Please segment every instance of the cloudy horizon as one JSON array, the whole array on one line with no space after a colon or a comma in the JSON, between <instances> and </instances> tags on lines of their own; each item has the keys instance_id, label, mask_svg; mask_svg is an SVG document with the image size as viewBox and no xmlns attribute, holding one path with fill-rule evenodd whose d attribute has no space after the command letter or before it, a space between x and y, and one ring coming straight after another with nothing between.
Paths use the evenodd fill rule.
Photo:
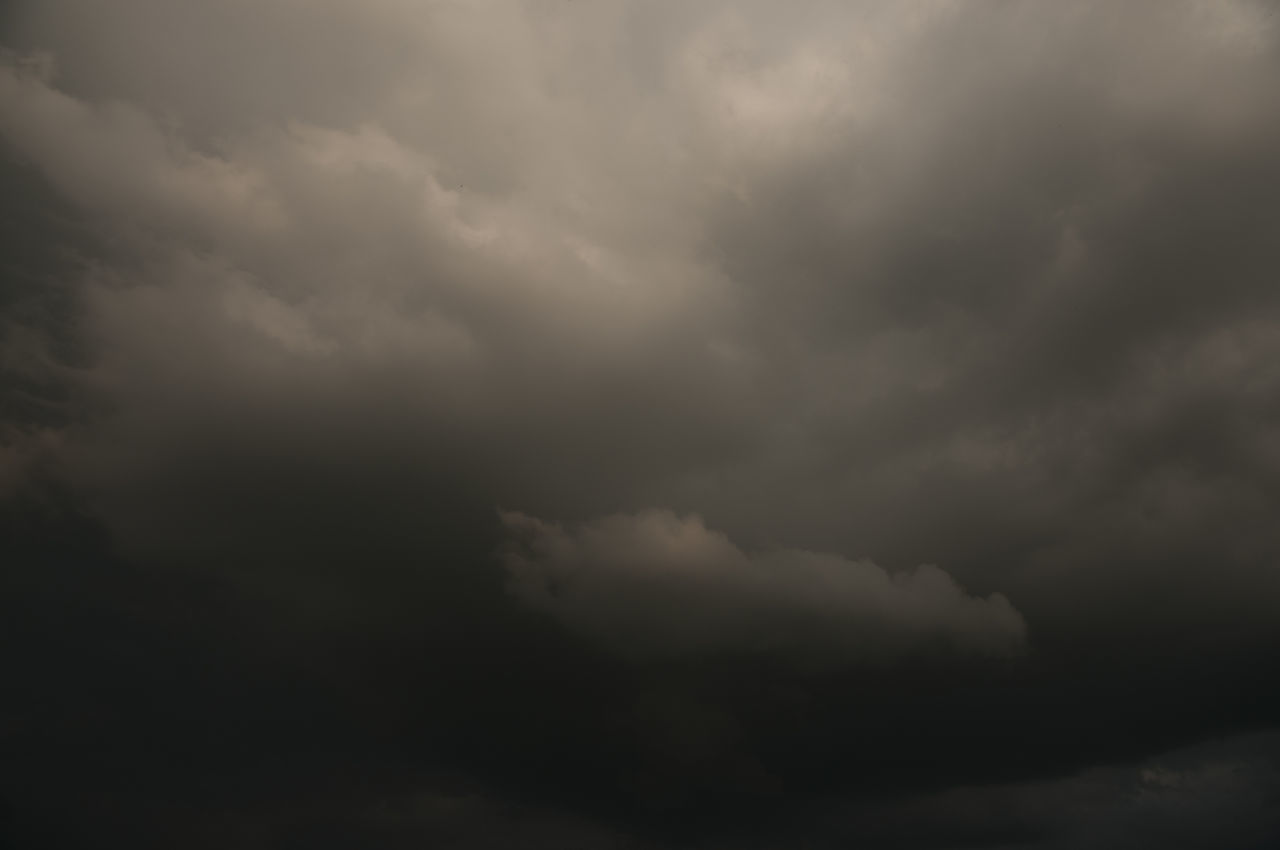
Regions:
<instances>
[{"instance_id":1,"label":"cloudy horizon","mask_svg":"<svg viewBox=\"0 0 1280 850\"><path fill-rule=\"evenodd\" d=\"M19 0L0 10L0 182L5 200L0 308L0 642L11 688L0 704L0 839L22 847L271 847L894 848L1273 847L1280 829L1280 156L1280 7L1270 0L1160 0L1049 2L670 0L211 0L207 2Z\"/></svg>"}]
</instances>

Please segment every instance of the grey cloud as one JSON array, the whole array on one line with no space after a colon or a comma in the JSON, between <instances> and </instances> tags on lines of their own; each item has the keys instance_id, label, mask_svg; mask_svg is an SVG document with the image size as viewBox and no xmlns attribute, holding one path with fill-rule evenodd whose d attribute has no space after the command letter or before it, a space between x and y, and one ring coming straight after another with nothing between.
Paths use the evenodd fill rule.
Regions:
<instances>
[{"instance_id":1,"label":"grey cloud","mask_svg":"<svg viewBox=\"0 0 1280 850\"><path fill-rule=\"evenodd\" d=\"M66 716L61 757L30 748L24 764L159 763L138 731L164 686L144 677L228 651L219 684L267 760L288 721L256 720L253 667L262 648L294 647L267 678L314 670L316 705L341 705L325 730L384 761L446 762L508 794L634 823L656 799L674 833L706 817L710 832L819 794L913 793L968 783L1041 781L1277 718L1279 433L1280 15L1262 0L1136 0L1130 3L804 2L205 2L22 0L4 7L0 64L4 278L0 283L0 523L7 537L3 627L34 718ZM174 708L200 752L221 749L196 696ZM122 744L96 737L78 705L107 705ZM309 714L283 687L263 697L290 718ZM53 683L37 661L74 672ZM253 623L248 638L219 619ZM226 600L200 608L209 586Z\"/></svg>"},{"instance_id":2,"label":"grey cloud","mask_svg":"<svg viewBox=\"0 0 1280 850\"><path fill-rule=\"evenodd\" d=\"M553 6L523 14L389 3L371 6L350 38L422 39L423 49L351 74L344 86L428 90L421 100L370 97L361 113L314 113L305 74L260 72L282 90L227 85L217 98L190 98L179 57L124 49L138 35L125 19L101 21L97 78L72 66L91 61L52 7L26 10L15 31L40 47L70 38L53 79L13 82L10 139L76 198L163 236L138 249L148 260L110 269L121 285L100 295L103 352L136 352L137 370L119 373L164 407L199 408L205 390L148 382L148 364L163 358L233 375L256 369L236 350L245 342L281 360L290 387L325 385L340 370L406 401L406 420L453 434L449 454L470 456L498 501L564 517L664 503L703 513L742 540L828 549L862 546L884 562L940 560L964 539L1043 539L1095 492L1061 473L1086 455L1107 487L1119 433L1108 410L1147 390L1141 361L1235 328L1241 309L1265 322L1269 140L1273 137L1271 25L1252 4L1157 4L987 16L953 5L813 7L787 21L751 5L688 11L616 4L583 15ZM305 65L355 13L328 3L304 32L288 33L281 9L261 23L279 29L280 63ZM219 40L262 62L252 33L223 8ZM139 19L163 20L176 45L197 40L196 24L140 2ZM954 568L980 584L1001 553L975 550ZM187 121L206 110L222 131L215 148L197 142ZM225 291L197 316L186 309L185 274L196 292ZM600 41L644 54L644 66L616 62ZM1226 285L1201 284L1216 266L1236 268ZM1168 259L1170 245L1195 246L1194 263ZM783 507L742 494L792 491ZM125 289L150 280L151 308ZM375 428L402 413L365 417ZM325 405L345 406L336 386ZM197 269L222 267L217 283ZM1201 84L1177 84L1166 68Z\"/></svg>"},{"instance_id":3,"label":"grey cloud","mask_svg":"<svg viewBox=\"0 0 1280 850\"><path fill-rule=\"evenodd\" d=\"M9 140L117 237L116 257L96 265L82 290L87 338L97 344L95 371L79 379L82 390L129 414L87 434L92 462L85 470L117 469L128 478L145 472L135 452L165 457L154 440L166 431L180 441L231 404L246 423L308 405L332 422L349 416L354 386L380 388L381 397L363 399L360 429L392 427L405 451L416 454L412 441L446 440L439 453L469 455L480 478L488 467L507 470L491 484L500 498L528 496L540 470L511 476L533 457L581 452L583 442L564 443L565 418L611 393L615 400L599 407L599 434L613 434L647 411L662 410L682 425L633 442L634 467L600 472L621 484L642 468L677 468L716 446L710 437L751 401L699 336L718 298L714 282L696 262L598 245L569 223L541 219L537 203L517 197L489 201L445 185L433 156L406 146L373 124L343 131L298 124L283 132L240 141L219 155L199 154L143 112L126 105L89 105L55 90L48 66L29 69L11 63L4 75ZM569 480L579 502L600 488L587 480ZM721 403L718 412L702 402L708 392Z\"/></svg>"},{"instance_id":4,"label":"grey cloud","mask_svg":"<svg viewBox=\"0 0 1280 850\"><path fill-rule=\"evenodd\" d=\"M931 564L892 574L875 564L817 552L778 550L747 554L695 516L681 517L665 510L605 517L568 530L518 513L503 513L503 522L513 541L503 556L512 592L524 603L551 615L571 629L629 654L674 656L741 652L788 656L825 663L877 661L935 647L994 655L1016 654L1025 650L1026 626L1021 615L998 593L982 599L969 596L944 572Z\"/></svg>"}]
</instances>

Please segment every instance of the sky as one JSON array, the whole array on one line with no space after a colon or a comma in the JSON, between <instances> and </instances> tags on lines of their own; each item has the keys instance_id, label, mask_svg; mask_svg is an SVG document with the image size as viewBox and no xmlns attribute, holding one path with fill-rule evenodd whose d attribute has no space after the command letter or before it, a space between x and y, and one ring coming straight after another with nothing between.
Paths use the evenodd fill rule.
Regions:
<instances>
[{"instance_id":1,"label":"sky","mask_svg":"<svg viewBox=\"0 0 1280 850\"><path fill-rule=\"evenodd\" d=\"M798 0L203 0L11 0L0 8L0 775L0 845L27 848L580 848L587 850L1266 848L1280 846L1280 133L1280 6L1270 0Z\"/></svg>"}]
</instances>

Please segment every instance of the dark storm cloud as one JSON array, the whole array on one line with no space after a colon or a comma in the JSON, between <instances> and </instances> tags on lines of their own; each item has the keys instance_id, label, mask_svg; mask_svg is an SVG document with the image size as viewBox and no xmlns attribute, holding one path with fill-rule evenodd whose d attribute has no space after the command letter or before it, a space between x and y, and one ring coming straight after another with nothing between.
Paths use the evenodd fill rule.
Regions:
<instances>
[{"instance_id":1,"label":"dark storm cloud","mask_svg":"<svg viewBox=\"0 0 1280 850\"><path fill-rule=\"evenodd\" d=\"M1182 784L1105 773L1204 738L1277 723L1280 453L1280 159L1280 52L1275 5L1247 0L1019 5L963 3L418 3L115 3L42 0L5 9L0 84L5 196L0 497L12 564L5 578L7 652L29 694L4 710L5 745L18 754L3 790L57 821L58 799L111 810L110 771L77 765L124 765L134 784L115 827L136 832L222 820L210 843L314 844L316 799L332 801L331 832L376 845L453 835L478 847L527 814L548 842L633 846L680 840L784 846L816 801L847 800L844 837L895 846L1122 844L1170 809L1199 800L1206 824L1233 818L1219 773L1187 766ZM965 819L1007 798L1022 816ZM1253 790L1275 778L1241 754ZM1103 815L1085 817L1074 801L1097 793Z\"/></svg>"},{"instance_id":2,"label":"dark storm cloud","mask_svg":"<svg viewBox=\"0 0 1280 850\"><path fill-rule=\"evenodd\" d=\"M1280 835L1277 735L1273 732L1220 739L1161 753L1137 762L1094 767L1066 777L1037 782L954 787L935 793L888 799L826 801L809 812L801 844L817 847L861 846L879 848L990 847L1056 850L1145 846L1266 848Z\"/></svg>"}]
</instances>

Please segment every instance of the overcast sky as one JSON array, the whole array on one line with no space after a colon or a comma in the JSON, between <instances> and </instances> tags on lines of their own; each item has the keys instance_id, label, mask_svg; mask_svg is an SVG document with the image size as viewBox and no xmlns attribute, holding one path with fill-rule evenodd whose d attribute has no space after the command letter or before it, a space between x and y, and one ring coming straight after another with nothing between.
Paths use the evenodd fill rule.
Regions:
<instances>
[{"instance_id":1,"label":"overcast sky","mask_svg":"<svg viewBox=\"0 0 1280 850\"><path fill-rule=\"evenodd\" d=\"M0 844L40 848L757 848L1270 848L1280 839L1280 6L1270 0L802 0L203 0L14 0L0 8L0 750Z\"/></svg>"}]
</instances>

